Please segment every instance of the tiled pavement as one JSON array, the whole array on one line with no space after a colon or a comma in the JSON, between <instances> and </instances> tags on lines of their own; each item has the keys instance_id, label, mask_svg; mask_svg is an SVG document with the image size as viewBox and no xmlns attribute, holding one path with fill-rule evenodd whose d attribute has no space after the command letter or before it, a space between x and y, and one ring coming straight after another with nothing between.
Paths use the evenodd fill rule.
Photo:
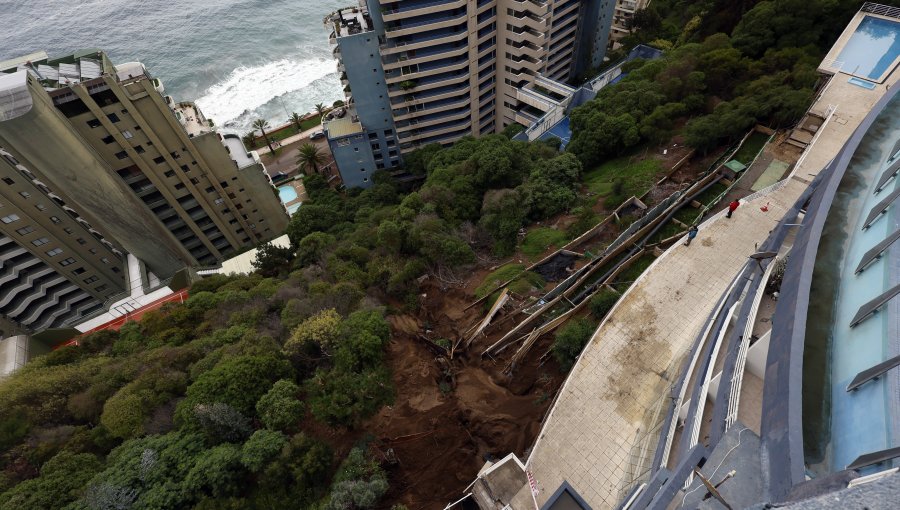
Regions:
<instances>
[{"instance_id":1,"label":"tiled pavement","mask_svg":"<svg viewBox=\"0 0 900 510\"><path fill-rule=\"evenodd\" d=\"M883 84L869 94L846 82L846 76L837 75L812 110L822 114L833 104L837 112L821 130L819 137L783 187L742 205L730 220L720 215L706 223L690 247L678 244L663 255L635 284L596 332L566 381L527 462L540 490L537 500L542 505L565 479L595 510L614 507L622 495L620 491L627 482L633 445L644 427L644 416L677 377L672 367L683 358L711 310L749 256L815 176L836 154L865 115L886 90ZM767 213L759 208L768 205Z\"/></svg>"}]
</instances>

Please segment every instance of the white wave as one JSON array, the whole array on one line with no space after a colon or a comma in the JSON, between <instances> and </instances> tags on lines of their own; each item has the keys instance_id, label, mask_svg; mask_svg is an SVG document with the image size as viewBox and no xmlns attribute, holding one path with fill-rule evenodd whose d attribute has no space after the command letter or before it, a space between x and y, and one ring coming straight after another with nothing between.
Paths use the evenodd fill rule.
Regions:
<instances>
[{"instance_id":1,"label":"white wave","mask_svg":"<svg viewBox=\"0 0 900 510\"><path fill-rule=\"evenodd\" d=\"M223 81L212 86L196 102L206 116L213 119L217 124L222 125L238 118L246 111L253 110L284 94L305 88L317 80L336 72L334 59L316 58L298 61L287 58L257 66L247 67L243 66L236 69Z\"/></svg>"}]
</instances>

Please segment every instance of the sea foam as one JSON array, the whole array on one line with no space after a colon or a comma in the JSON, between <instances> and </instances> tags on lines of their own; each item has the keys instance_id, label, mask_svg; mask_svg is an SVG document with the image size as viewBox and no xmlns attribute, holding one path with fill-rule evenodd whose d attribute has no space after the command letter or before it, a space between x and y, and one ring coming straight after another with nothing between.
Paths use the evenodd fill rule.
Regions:
<instances>
[{"instance_id":1,"label":"sea foam","mask_svg":"<svg viewBox=\"0 0 900 510\"><path fill-rule=\"evenodd\" d=\"M329 58L310 58L299 60L284 58L257 66L243 66L236 69L224 80L212 86L196 101L207 117L211 118L219 125L231 125L235 127L245 127L252 121L248 119L250 113L279 97L297 91L312 87L316 81L331 75L336 75L334 80L337 84L335 61Z\"/></svg>"}]
</instances>

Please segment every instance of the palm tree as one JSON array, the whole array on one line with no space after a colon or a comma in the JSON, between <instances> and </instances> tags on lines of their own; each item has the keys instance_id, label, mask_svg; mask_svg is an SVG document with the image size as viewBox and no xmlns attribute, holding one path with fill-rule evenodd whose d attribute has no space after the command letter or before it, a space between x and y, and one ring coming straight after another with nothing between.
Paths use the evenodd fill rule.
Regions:
<instances>
[{"instance_id":1,"label":"palm tree","mask_svg":"<svg viewBox=\"0 0 900 510\"><path fill-rule=\"evenodd\" d=\"M306 173L307 169L311 169L313 173L318 173L319 167L326 162L326 156L320 151L318 147L310 143L304 143L299 149L298 160L297 158L298 169L302 172Z\"/></svg>"},{"instance_id":2,"label":"palm tree","mask_svg":"<svg viewBox=\"0 0 900 510\"><path fill-rule=\"evenodd\" d=\"M319 116L323 115L326 109L326 108L323 103L319 103L315 105L316 111L318 112Z\"/></svg>"},{"instance_id":3,"label":"palm tree","mask_svg":"<svg viewBox=\"0 0 900 510\"><path fill-rule=\"evenodd\" d=\"M303 131L301 125L301 123L303 119L298 113L294 112L295 113L292 113L289 120L294 123L297 128L298 132L298 134Z\"/></svg>"},{"instance_id":4,"label":"palm tree","mask_svg":"<svg viewBox=\"0 0 900 510\"><path fill-rule=\"evenodd\" d=\"M274 153L274 150L267 134L265 130L270 127L269 123L263 119L258 119L253 122L252 126L257 130L259 130L266 141L270 152Z\"/></svg>"}]
</instances>

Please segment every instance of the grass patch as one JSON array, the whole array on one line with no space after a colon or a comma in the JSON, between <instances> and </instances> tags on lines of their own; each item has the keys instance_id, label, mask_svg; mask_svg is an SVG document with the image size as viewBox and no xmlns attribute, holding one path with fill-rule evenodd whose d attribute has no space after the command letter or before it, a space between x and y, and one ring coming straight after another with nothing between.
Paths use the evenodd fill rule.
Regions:
<instances>
[{"instance_id":1,"label":"grass patch","mask_svg":"<svg viewBox=\"0 0 900 510\"><path fill-rule=\"evenodd\" d=\"M533 230L527 233L520 247L522 253L533 260L546 251L549 247L554 246L558 247L564 245L568 239L566 233L562 231L546 227L542 227Z\"/></svg>"},{"instance_id":2,"label":"grass patch","mask_svg":"<svg viewBox=\"0 0 900 510\"><path fill-rule=\"evenodd\" d=\"M663 170L661 162L652 158L633 163L627 157L608 161L584 174L583 182L590 191L599 195L609 195L614 193L617 179L621 181L620 190L617 194L622 195L622 201L633 195L640 196L651 188L658 179Z\"/></svg>"},{"instance_id":3,"label":"grass patch","mask_svg":"<svg viewBox=\"0 0 900 510\"><path fill-rule=\"evenodd\" d=\"M631 285L652 263L656 257L651 253L645 253L636 260L616 277L616 283L612 286L621 293L624 293Z\"/></svg>"},{"instance_id":4,"label":"grass patch","mask_svg":"<svg viewBox=\"0 0 900 510\"><path fill-rule=\"evenodd\" d=\"M705 206L708 206L714 200L727 190L727 186L719 182L718 182L694 198L696 200Z\"/></svg>"},{"instance_id":5,"label":"grass patch","mask_svg":"<svg viewBox=\"0 0 900 510\"><path fill-rule=\"evenodd\" d=\"M657 243L669 238L685 230L684 228L672 221L669 221L652 236L648 242L652 244Z\"/></svg>"},{"instance_id":6,"label":"grass patch","mask_svg":"<svg viewBox=\"0 0 900 510\"><path fill-rule=\"evenodd\" d=\"M737 152L732 158L748 166L765 145L769 137L770 136L755 130L747 139Z\"/></svg>"},{"instance_id":7,"label":"grass patch","mask_svg":"<svg viewBox=\"0 0 900 510\"><path fill-rule=\"evenodd\" d=\"M692 222L696 221L700 213L700 209L695 208L688 205L686 205L683 207L673 215L673 219L677 219L689 227L692 223Z\"/></svg>"},{"instance_id":8,"label":"grass patch","mask_svg":"<svg viewBox=\"0 0 900 510\"><path fill-rule=\"evenodd\" d=\"M495 291L498 285L515 277L524 271L526 267L524 264L506 264L489 274L475 291L476 297L481 298Z\"/></svg>"},{"instance_id":9,"label":"grass patch","mask_svg":"<svg viewBox=\"0 0 900 510\"><path fill-rule=\"evenodd\" d=\"M267 132L267 135L271 141L279 141L320 125L321 117L315 116L300 122L301 130L298 130L296 125L292 124L288 127L280 131L272 133ZM256 139L254 144L251 145L250 150L265 147L267 146L265 139L260 136ZM258 134L258 131L253 132Z\"/></svg>"}]
</instances>

